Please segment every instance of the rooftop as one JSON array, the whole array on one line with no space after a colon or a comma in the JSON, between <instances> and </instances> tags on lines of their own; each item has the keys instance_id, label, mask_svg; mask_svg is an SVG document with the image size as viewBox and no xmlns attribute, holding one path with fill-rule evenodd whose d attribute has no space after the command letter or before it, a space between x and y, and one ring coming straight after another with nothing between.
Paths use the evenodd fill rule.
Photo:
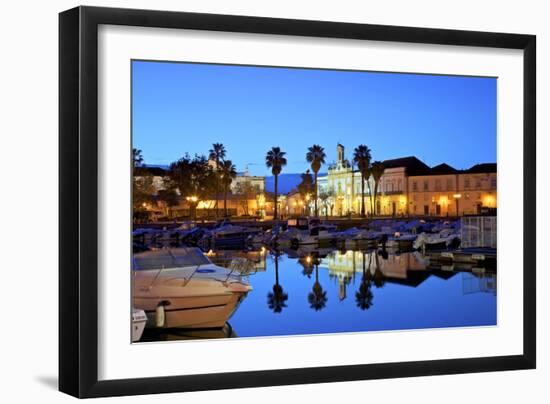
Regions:
<instances>
[{"instance_id":1,"label":"rooftop","mask_svg":"<svg viewBox=\"0 0 550 404\"><path fill-rule=\"evenodd\" d=\"M471 174L480 173L496 173L497 171L497 163L480 163L482 164L477 164L466 170L463 171L466 173L473 173Z\"/></svg>"},{"instance_id":2,"label":"rooftop","mask_svg":"<svg viewBox=\"0 0 550 404\"><path fill-rule=\"evenodd\" d=\"M416 157L414 156L403 157L394 159L384 160L382 163L385 168L394 168L403 167L406 169L407 175L421 175L430 171L430 167Z\"/></svg>"}]
</instances>

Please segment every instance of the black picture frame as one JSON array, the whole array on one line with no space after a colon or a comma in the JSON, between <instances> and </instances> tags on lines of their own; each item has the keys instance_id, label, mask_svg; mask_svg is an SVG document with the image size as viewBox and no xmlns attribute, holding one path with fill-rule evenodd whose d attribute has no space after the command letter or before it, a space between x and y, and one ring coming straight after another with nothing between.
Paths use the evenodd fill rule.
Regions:
<instances>
[{"instance_id":1,"label":"black picture frame","mask_svg":"<svg viewBox=\"0 0 550 404\"><path fill-rule=\"evenodd\" d=\"M283 385L495 371L535 368L536 364L536 137L536 36L528 35L359 24L176 12L88 7L78 7L59 14L59 238L59 390L80 398ZM523 351L522 355L309 368L305 368L99 381L98 376L98 166L98 28L100 24L169 28L350 39L518 49L523 50L524 70L523 181L524 224L523 239Z\"/></svg>"}]
</instances>

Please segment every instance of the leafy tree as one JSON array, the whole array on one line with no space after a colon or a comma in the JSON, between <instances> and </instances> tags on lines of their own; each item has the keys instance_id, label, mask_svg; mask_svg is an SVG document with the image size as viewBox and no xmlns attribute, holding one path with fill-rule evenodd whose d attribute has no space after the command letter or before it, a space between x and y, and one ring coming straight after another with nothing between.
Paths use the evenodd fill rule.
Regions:
<instances>
[{"instance_id":1,"label":"leafy tree","mask_svg":"<svg viewBox=\"0 0 550 404\"><path fill-rule=\"evenodd\" d=\"M146 211L146 205L153 202L153 196L155 192L153 181L153 176L144 172L143 175L133 177L133 189L132 196L133 206L134 212L139 211Z\"/></svg>"},{"instance_id":2,"label":"leafy tree","mask_svg":"<svg viewBox=\"0 0 550 404\"><path fill-rule=\"evenodd\" d=\"M313 179L310 173L309 168L305 173L301 174L301 182L298 184L297 189L300 194L301 198L303 201L307 201L309 196L314 192L314 184Z\"/></svg>"},{"instance_id":3,"label":"leafy tree","mask_svg":"<svg viewBox=\"0 0 550 404\"><path fill-rule=\"evenodd\" d=\"M132 196L133 212L146 211L146 205L152 203L155 190L153 182L153 177L146 169L142 169L143 163L144 161L141 150L132 148L133 167Z\"/></svg>"},{"instance_id":4,"label":"leafy tree","mask_svg":"<svg viewBox=\"0 0 550 404\"><path fill-rule=\"evenodd\" d=\"M319 198L321 202L325 209L325 214L327 219L328 219L328 215L329 207L331 207L331 203L333 202L334 193L330 190L328 191L324 191L319 194Z\"/></svg>"},{"instance_id":5,"label":"leafy tree","mask_svg":"<svg viewBox=\"0 0 550 404\"><path fill-rule=\"evenodd\" d=\"M196 218L196 208L199 202L206 200L215 192L216 186L216 175L213 169L208 163L207 159L203 156L196 155L192 159L187 153L186 155L170 165L169 175L175 186L179 191L181 197L187 200L193 213L193 217Z\"/></svg>"},{"instance_id":6,"label":"leafy tree","mask_svg":"<svg viewBox=\"0 0 550 404\"><path fill-rule=\"evenodd\" d=\"M245 215L249 215L249 205L248 201L252 199L258 200L258 192L257 188L252 185L251 181L247 180L238 183L235 188L235 193L241 197L241 202L243 209Z\"/></svg>"},{"instance_id":7,"label":"leafy tree","mask_svg":"<svg viewBox=\"0 0 550 404\"><path fill-rule=\"evenodd\" d=\"M288 163L285 157L286 153L281 150L280 147L272 147L272 149L267 152L266 157L266 166L271 169L274 176L274 220L278 220L278 176L281 172L283 167Z\"/></svg>"},{"instance_id":8,"label":"leafy tree","mask_svg":"<svg viewBox=\"0 0 550 404\"><path fill-rule=\"evenodd\" d=\"M161 202L166 208L166 215L169 216L169 213L172 207L179 205L180 199L176 187L172 180L168 177L164 178L164 183L165 189L158 190L157 197L157 201Z\"/></svg>"},{"instance_id":9,"label":"leafy tree","mask_svg":"<svg viewBox=\"0 0 550 404\"><path fill-rule=\"evenodd\" d=\"M364 217L366 216L365 211L365 194L364 192L365 180L368 180L370 173L371 150L367 146L363 145L360 145L354 149L354 155L353 160L357 163L359 170L361 174L361 216Z\"/></svg>"},{"instance_id":10,"label":"leafy tree","mask_svg":"<svg viewBox=\"0 0 550 404\"><path fill-rule=\"evenodd\" d=\"M306 159L311 165L312 170L314 174L314 202L315 216L318 217L317 184L317 179L318 173L321 167L325 162L326 155L324 151L324 148L319 145L314 144L313 146L309 147L306 155Z\"/></svg>"}]
</instances>

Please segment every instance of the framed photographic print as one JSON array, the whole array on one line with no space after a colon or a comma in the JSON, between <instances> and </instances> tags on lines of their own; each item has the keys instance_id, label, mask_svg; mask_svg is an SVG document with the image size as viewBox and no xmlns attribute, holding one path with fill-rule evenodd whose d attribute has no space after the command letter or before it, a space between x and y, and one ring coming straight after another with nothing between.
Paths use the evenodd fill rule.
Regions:
<instances>
[{"instance_id":1,"label":"framed photographic print","mask_svg":"<svg viewBox=\"0 0 550 404\"><path fill-rule=\"evenodd\" d=\"M60 13L60 390L78 398L523 369L535 368L535 192L535 36L526 35L158 11L80 7Z\"/></svg>"}]
</instances>

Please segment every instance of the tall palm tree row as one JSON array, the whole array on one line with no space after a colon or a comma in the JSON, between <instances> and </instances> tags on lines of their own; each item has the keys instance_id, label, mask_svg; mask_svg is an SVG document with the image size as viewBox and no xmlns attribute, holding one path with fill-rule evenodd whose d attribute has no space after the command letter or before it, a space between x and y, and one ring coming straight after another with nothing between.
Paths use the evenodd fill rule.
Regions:
<instances>
[{"instance_id":1,"label":"tall palm tree row","mask_svg":"<svg viewBox=\"0 0 550 404\"><path fill-rule=\"evenodd\" d=\"M272 149L267 152L265 161L268 168L271 168L272 173L274 176L274 220L278 220L278 177L282 170L282 167L286 165L287 161L285 157L286 153L281 150L280 147L272 147Z\"/></svg>"},{"instance_id":2,"label":"tall palm tree row","mask_svg":"<svg viewBox=\"0 0 550 404\"><path fill-rule=\"evenodd\" d=\"M325 162L326 155L324 151L324 148L319 145L314 144L314 145L308 148L308 152L306 154L306 159L311 165L312 170L314 173L314 205L315 217L319 216L318 215L318 200L317 193L318 195L317 181L318 173L321 167Z\"/></svg>"},{"instance_id":3,"label":"tall palm tree row","mask_svg":"<svg viewBox=\"0 0 550 404\"><path fill-rule=\"evenodd\" d=\"M384 172L384 166L382 162L377 161L372 163L371 172L374 182L374 208L375 206L374 212L379 215L377 203L378 193L378 189L380 182L382 176Z\"/></svg>"},{"instance_id":4,"label":"tall palm tree row","mask_svg":"<svg viewBox=\"0 0 550 404\"><path fill-rule=\"evenodd\" d=\"M365 205L365 195L364 191L365 181L370 177L370 173L371 151L366 145L360 145L354 149L353 159L357 163L359 170L361 174L361 215L363 218L366 216Z\"/></svg>"},{"instance_id":5,"label":"tall palm tree row","mask_svg":"<svg viewBox=\"0 0 550 404\"><path fill-rule=\"evenodd\" d=\"M227 197L229 188L233 180L237 177L237 173L235 165L233 164L231 160L225 160L220 163L219 170L220 177L224 192L224 216L228 217L227 206Z\"/></svg>"},{"instance_id":6,"label":"tall palm tree row","mask_svg":"<svg viewBox=\"0 0 550 404\"><path fill-rule=\"evenodd\" d=\"M218 215L218 197L220 190L219 191L220 185L220 166L221 162L225 159L226 154L226 150L224 145L220 143L214 143L209 151L209 159L215 161L216 165L216 191L215 206L215 210L216 218ZM227 214L226 210L224 214Z\"/></svg>"}]
</instances>

